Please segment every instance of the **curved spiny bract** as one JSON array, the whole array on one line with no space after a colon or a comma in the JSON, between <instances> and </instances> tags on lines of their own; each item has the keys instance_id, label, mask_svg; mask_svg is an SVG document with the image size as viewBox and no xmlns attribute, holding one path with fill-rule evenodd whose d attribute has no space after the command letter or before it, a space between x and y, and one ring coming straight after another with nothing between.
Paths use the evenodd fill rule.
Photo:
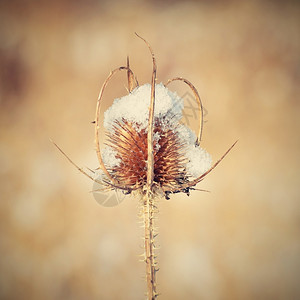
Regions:
<instances>
[{"instance_id":1,"label":"curved spiny bract","mask_svg":"<svg viewBox=\"0 0 300 300\"><path fill-rule=\"evenodd\" d=\"M184 78L180 77L176 77L172 79L169 79L166 84L163 85L166 86L170 83L174 81L182 81L188 85L194 94L199 106L200 116L199 128L198 132L197 139L195 142L195 143L198 147L202 138L203 124L203 107L201 99L199 94L197 90L193 84L191 82Z\"/></svg>"},{"instance_id":2,"label":"curved spiny bract","mask_svg":"<svg viewBox=\"0 0 300 300\"><path fill-rule=\"evenodd\" d=\"M134 74L132 70L128 67L119 67L110 72L109 76L107 77L102 86L97 100L95 119L95 134L96 152L100 167L109 181L113 186L117 186L121 188L119 189L127 190L127 188L126 187L121 185L115 178L113 178L106 168L103 161L100 148L99 133L100 126L99 124L99 120L101 104L104 91L107 85L113 76L118 72L123 70L127 70L127 75L130 80L131 81L134 76ZM135 77L136 85L138 87L138 83L136 78ZM127 65L129 65L129 61L127 61Z\"/></svg>"}]
</instances>

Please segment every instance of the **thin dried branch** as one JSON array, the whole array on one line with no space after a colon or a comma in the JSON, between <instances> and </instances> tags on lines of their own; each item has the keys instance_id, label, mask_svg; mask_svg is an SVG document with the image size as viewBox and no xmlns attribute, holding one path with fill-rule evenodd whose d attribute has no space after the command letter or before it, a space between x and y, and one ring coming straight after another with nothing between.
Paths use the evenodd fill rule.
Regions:
<instances>
[{"instance_id":1,"label":"thin dried branch","mask_svg":"<svg viewBox=\"0 0 300 300\"><path fill-rule=\"evenodd\" d=\"M70 163L74 166L83 174L93 181L101 185L106 185L110 187L111 188L107 188L107 190L116 189L120 189L128 192L128 188L122 187L124 186L115 185L110 182L106 180L103 180L101 181L95 178L94 178L84 171L83 168L80 167L70 159L67 155L54 141L50 139L50 140L54 145L67 159ZM95 172L94 171L87 167L88 170L95 174ZM130 190L135 190L138 188L133 188ZM98 167L97 169L99 169Z\"/></svg>"},{"instance_id":2,"label":"thin dried branch","mask_svg":"<svg viewBox=\"0 0 300 300\"><path fill-rule=\"evenodd\" d=\"M74 166L83 174L95 182L96 182L101 185L105 185L104 184L103 182L96 179L91 176L83 170L84 169L80 167L71 160L67 155L55 142L50 139L50 140L54 145L67 159L70 163Z\"/></svg>"},{"instance_id":3,"label":"thin dried branch","mask_svg":"<svg viewBox=\"0 0 300 300\"><path fill-rule=\"evenodd\" d=\"M137 36L145 42L152 56L153 69L152 73L151 88L151 99L149 111L148 135L148 150L147 171L147 187L148 191L152 190L154 175L154 167L153 146L153 136L154 118L155 96L156 73L156 69L157 70L155 57L152 49L149 43L143 38L136 33L135 33Z\"/></svg>"},{"instance_id":4,"label":"thin dried branch","mask_svg":"<svg viewBox=\"0 0 300 300\"><path fill-rule=\"evenodd\" d=\"M200 142L202 138L203 124L203 108L201 99L197 90L193 84L191 82L184 78L180 77L175 77L177 78L169 79L165 85L166 86L170 83L177 80L182 81L188 85L190 87L194 94L198 103L200 112L200 117L199 128L196 142L195 143L196 145L200 145Z\"/></svg>"}]
</instances>

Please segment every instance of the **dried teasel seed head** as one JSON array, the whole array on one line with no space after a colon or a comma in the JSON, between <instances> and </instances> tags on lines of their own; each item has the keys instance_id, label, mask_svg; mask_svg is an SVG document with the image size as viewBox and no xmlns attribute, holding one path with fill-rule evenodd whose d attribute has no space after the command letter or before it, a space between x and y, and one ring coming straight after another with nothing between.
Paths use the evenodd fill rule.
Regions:
<instances>
[{"instance_id":1,"label":"dried teasel seed head","mask_svg":"<svg viewBox=\"0 0 300 300\"><path fill-rule=\"evenodd\" d=\"M153 180L153 191L165 194L167 199L169 194L181 191L188 194L190 188L182 187L190 181L190 179L195 178L207 171L211 165L211 158L209 154L195 143L197 139L195 134L187 127L180 122L182 117L183 101L177 94L170 91L162 84L156 84L156 99L154 113L153 140L154 175ZM147 181L147 165L148 151L147 138L148 110L150 98L151 86L147 84L135 89L128 95L114 101L113 105L105 112L104 125L106 128L106 135L107 139L106 146L102 152L104 164L111 177L122 186L126 187L128 191L137 190L144 191Z\"/></svg>"},{"instance_id":2,"label":"dried teasel seed head","mask_svg":"<svg viewBox=\"0 0 300 300\"><path fill-rule=\"evenodd\" d=\"M137 130L137 124L134 125L124 119L121 122L117 120L112 132L107 133L108 141L108 146L115 150L115 157L120 160L119 165L109 169L110 172L115 179L131 189L142 188L146 185L147 177L147 133L145 129ZM154 161L154 183L156 190L168 191L172 188L180 189L180 184L187 180L187 173L185 167L186 160L183 149L184 147L177 133L170 129L163 131L161 122L157 117L155 120L153 149Z\"/></svg>"}]
</instances>

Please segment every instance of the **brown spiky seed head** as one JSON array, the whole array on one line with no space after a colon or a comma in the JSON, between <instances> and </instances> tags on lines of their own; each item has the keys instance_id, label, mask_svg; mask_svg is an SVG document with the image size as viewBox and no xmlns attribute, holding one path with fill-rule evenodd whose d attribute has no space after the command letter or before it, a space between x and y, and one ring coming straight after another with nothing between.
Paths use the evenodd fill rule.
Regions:
<instances>
[{"instance_id":1,"label":"brown spiky seed head","mask_svg":"<svg viewBox=\"0 0 300 300\"><path fill-rule=\"evenodd\" d=\"M106 133L108 140L107 145L116 151L116 159L120 159L120 164L112 168L108 169L109 173L119 182L124 186L128 187L128 190L142 189L146 186L147 176L147 133L146 129L140 129L138 124L134 124L124 119L121 121L115 121L112 130ZM184 155L184 146L177 133L173 128L165 126L165 120L156 118L155 117L153 134L154 138L153 144L154 166L154 190L159 190L165 193L175 189L179 189L181 184L187 181L187 174L185 169L186 159Z\"/></svg>"}]
</instances>

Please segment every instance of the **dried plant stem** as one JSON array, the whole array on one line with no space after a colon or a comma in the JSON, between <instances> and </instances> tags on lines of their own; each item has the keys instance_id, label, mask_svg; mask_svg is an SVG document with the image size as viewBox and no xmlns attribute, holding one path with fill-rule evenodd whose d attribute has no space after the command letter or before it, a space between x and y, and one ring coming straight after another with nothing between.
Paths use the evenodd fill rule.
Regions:
<instances>
[{"instance_id":1,"label":"dried plant stem","mask_svg":"<svg viewBox=\"0 0 300 300\"><path fill-rule=\"evenodd\" d=\"M154 198L151 193L146 193L143 198L143 215L144 219L145 241L145 254L146 270L147 292L147 299L150 300L156 299L157 295L156 276L156 272L158 271L157 266L157 262L156 264L155 259L154 248L155 250L154 241L155 236L154 227L154 219L155 215L156 207L154 203Z\"/></svg>"},{"instance_id":2,"label":"dried plant stem","mask_svg":"<svg viewBox=\"0 0 300 300\"><path fill-rule=\"evenodd\" d=\"M153 66L151 84L151 95L149 111L149 117L147 139L147 183L145 193L143 199L144 210L143 210L145 233L145 250L146 272L147 290L148 300L154 299L157 297L156 284L156 277L155 275L158 270L156 266L155 260L154 249L154 216L156 208L154 204L154 198L152 190L153 189L154 169L153 142L154 116L155 99L155 95L156 73L157 69L155 57L152 49L149 43L143 38L136 33L135 34L145 42L151 54L152 58L152 64Z\"/></svg>"},{"instance_id":3,"label":"dried plant stem","mask_svg":"<svg viewBox=\"0 0 300 300\"><path fill-rule=\"evenodd\" d=\"M53 143L58 150L83 174L104 187L101 191L114 189L121 190L127 195L136 190L141 196L142 212L144 227L144 258L146 265L147 299L154 300L158 297L156 278L158 267L156 260L154 240L156 236L155 220L158 213L155 197L161 193L168 199L170 193L183 192L189 194L190 189L196 190L195 186L205 178L224 158L231 150L237 142L233 144L213 166L196 179L192 180L187 175L186 169L182 164L186 158L180 155L180 149L184 148L174 128L163 130L154 121L154 115L156 96L156 77L157 69L155 56L149 43L136 33L137 37L144 41L150 52L152 59L151 96L149 100L149 113L147 130L141 132L134 127L139 124L133 120L133 125L125 118L120 121L116 118L113 129L107 136L113 150L119 150L115 158L122 157L122 164L117 167L107 169L101 154L99 133L100 129L100 119L101 107L104 91L114 75L121 71L127 71L128 94L132 93L135 88L140 87L137 79L130 67L129 58L127 56L127 65L112 70L102 85L98 96L94 122L95 126L95 138L96 150L99 166L105 175L103 179L93 178L97 175L96 171L87 168L92 175L74 163L57 144ZM181 77L176 77L167 81L165 87L173 81L181 81L188 85L194 94L199 106L200 117L199 128L195 145L199 147L202 136L203 124L203 106L198 92L194 85L186 79ZM154 130L160 137L161 141L158 145L161 152L158 154L157 149L153 144L157 145L157 141L154 137ZM129 164L138 165L131 168ZM145 132L148 136L145 142ZM154 161L156 166L154 171Z\"/></svg>"},{"instance_id":4,"label":"dried plant stem","mask_svg":"<svg viewBox=\"0 0 300 300\"><path fill-rule=\"evenodd\" d=\"M153 66L151 84L151 97L149 111L148 131L147 142L147 149L148 153L147 166L147 190L149 194L152 190L153 181L154 175L154 167L153 146L153 139L154 117L155 97L155 93L156 75L157 69L155 57L152 49L149 43L142 37L136 33L135 33L137 36L145 42L151 54L152 58L152 62Z\"/></svg>"}]
</instances>

